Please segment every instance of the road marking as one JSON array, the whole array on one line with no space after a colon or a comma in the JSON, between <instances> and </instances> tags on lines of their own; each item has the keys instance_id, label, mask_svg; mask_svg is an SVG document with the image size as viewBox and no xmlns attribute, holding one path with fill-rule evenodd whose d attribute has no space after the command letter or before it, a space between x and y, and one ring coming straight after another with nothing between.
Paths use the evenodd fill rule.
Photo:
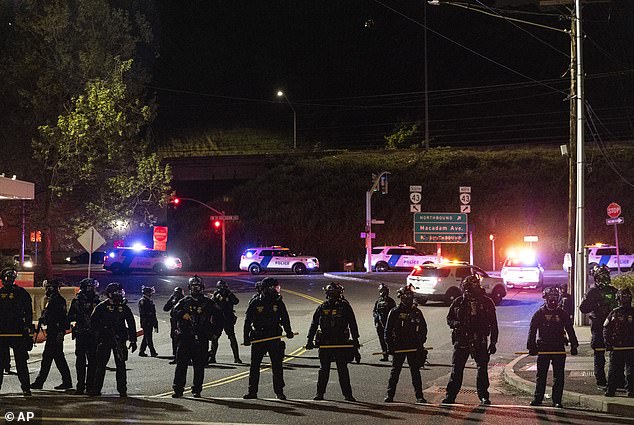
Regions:
<instances>
[{"instance_id":1,"label":"road marking","mask_svg":"<svg viewBox=\"0 0 634 425\"><path fill-rule=\"evenodd\" d=\"M324 301L309 295L297 292L287 289L282 289L282 291L301 297L314 302L318 304L322 304L323 302Z\"/></svg>"}]
</instances>

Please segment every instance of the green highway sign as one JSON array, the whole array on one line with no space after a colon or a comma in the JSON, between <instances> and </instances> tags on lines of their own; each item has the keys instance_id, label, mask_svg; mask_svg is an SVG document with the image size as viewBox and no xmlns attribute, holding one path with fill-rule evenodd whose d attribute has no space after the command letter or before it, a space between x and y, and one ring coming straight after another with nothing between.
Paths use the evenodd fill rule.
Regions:
<instances>
[{"instance_id":1,"label":"green highway sign","mask_svg":"<svg viewBox=\"0 0 634 425\"><path fill-rule=\"evenodd\" d=\"M419 243L468 243L468 229L467 214L461 213L416 213L414 216L414 242Z\"/></svg>"}]
</instances>

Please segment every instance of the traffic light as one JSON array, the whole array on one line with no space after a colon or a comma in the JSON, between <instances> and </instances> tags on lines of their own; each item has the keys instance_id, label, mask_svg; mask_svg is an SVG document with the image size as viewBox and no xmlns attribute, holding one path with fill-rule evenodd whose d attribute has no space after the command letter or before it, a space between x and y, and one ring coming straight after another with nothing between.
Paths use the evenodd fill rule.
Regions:
<instances>
[{"instance_id":1,"label":"traffic light","mask_svg":"<svg viewBox=\"0 0 634 425\"><path fill-rule=\"evenodd\" d=\"M380 179L379 186L381 194L387 194L388 192L388 176L387 174L383 174Z\"/></svg>"},{"instance_id":2,"label":"traffic light","mask_svg":"<svg viewBox=\"0 0 634 425\"><path fill-rule=\"evenodd\" d=\"M221 220L214 220L213 223L213 227L215 232L218 233L220 231L222 224Z\"/></svg>"},{"instance_id":3,"label":"traffic light","mask_svg":"<svg viewBox=\"0 0 634 425\"><path fill-rule=\"evenodd\" d=\"M176 208L180 203L181 202L180 198L176 197L177 196L172 196L168 202L168 203L172 208Z\"/></svg>"}]
</instances>

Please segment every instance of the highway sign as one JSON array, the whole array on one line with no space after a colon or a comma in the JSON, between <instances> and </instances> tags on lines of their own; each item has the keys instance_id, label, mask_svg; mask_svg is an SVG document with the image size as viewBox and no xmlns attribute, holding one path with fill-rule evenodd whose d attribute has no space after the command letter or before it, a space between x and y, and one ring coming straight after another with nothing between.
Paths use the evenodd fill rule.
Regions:
<instances>
[{"instance_id":1,"label":"highway sign","mask_svg":"<svg viewBox=\"0 0 634 425\"><path fill-rule=\"evenodd\" d=\"M418 213L422 212L422 208L420 204L410 204L410 212L414 213Z\"/></svg>"},{"instance_id":2,"label":"highway sign","mask_svg":"<svg viewBox=\"0 0 634 425\"><path fill-rule=\"evenodd\" d=\"M611 218L616 218L620 216L622 211L621 212L621 207L618 203L613 202L608 205L607 210L607 215Z\"/></svg>"},{"instance_id":3,"label":"highway sign","mask_svg":"<svg viewBox=\"0 0 634 425\"><path fill-rule=\"evenodd\" d=\"M371 222L371 224L375 224L380 225L385 224L385 221L384 220L376 219L372 219Z\"/></svg>"},{"instance_id":4,"label":"highway sign","mask_svg":"<svg viewBox=\"0 0 634 425\"><path fill-rule=\"evenodd\" d=\"M239 221L239 216L237 215L213 215L215 216L210 216L210 220L213 221L217 220L234 221Z\"/></svg>"},{"instance_id":5,"label":"highway sign","mask_svg":"<svg viewBox=\"0 0 634 425\"><path fill-rule=\"evenodd\" d=\"M422 196L420 192L413 192L411 193L410 194L410 200L412 204L418 204L421 202L422 198Z\"/></svg>"},{"instance_id":6,"label":"highway sign","mask_svg":"<svg viewBox=\"0 0 634 425\"><path fill-rule=\"evenodd\" d=\"M606 219L606 225L610 225L623 224L624 222L624 217L619 217L615 218L610 218Z\"/></svg>"},{"instance_id":7,"label":"highway sign","mask_svg":"<svg viewBox=\"0 0 634 425\"><path fill-rule=\"evenodd\" d=\"M422 192L422 186L418 185L410 185L410 192Z\"/></svg>"},{"instance_id":8,"label":"highway sign","mask_svg":"<svg viewBox=\"0 0 634 425\"><path fill-rule=\"evenodd\" d=\"M414 216L414 241L417 243L426 243L430 242L441 243L468 243L468 232L467 215L463 213L416 213Z\"/></svg>"},{"instance_id":9,"label":"highway sign","mask_svg":"<svg viewBox=\"0 0 634 425\"><path fill-rule=\"evenodd\" d=\"M460 212L463 213L471 213L471 206L469 205L460 205Z\"/></svg>"},{"instance_id":10,"label":"highway sign","mask_svg":"<svg viewBox=\"0 0 634 425\"><path fill-rule=\"evenodd\" d=\"M469 186L464 186L459 187L459 193L471 193L471 187Z\"/></svg>"},{"instance_id":11,"label":"highway sign","mask_svg":"<svg viewBox=\"0 0 634 425\"><path fill-rule=\"evenodd\" d=\"M461 193L459 197L460 201L463 205L467 205L470 204L471 199L471 195L467 193Z\"/></svg>"}]
</instances>

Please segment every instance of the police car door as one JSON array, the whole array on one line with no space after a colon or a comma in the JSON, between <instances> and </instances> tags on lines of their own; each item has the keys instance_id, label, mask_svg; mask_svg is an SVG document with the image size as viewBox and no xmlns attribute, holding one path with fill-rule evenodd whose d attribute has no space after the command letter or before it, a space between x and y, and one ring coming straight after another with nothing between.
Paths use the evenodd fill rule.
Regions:
<instances>
[{"instance_id":1,"label":"police car door","mask_svg":"<svg viewBox=\"0 0 634 425\"><path fill-rule=\"evenodd\" d=\"M291 258L289 258L289 250L276 250L272 252L273 256L270 267L271 268L285 270L290 269Z\"/></svg>"},{"instance_id":2,"label":"police car door","mask_svg":"<svg viewBox=\"0 0 634 425\"><path fill-rule=\"evenodd\" d=\"M145 250L138 252L128 252L128 255L132 255L132 260L130 264L130 268L135 269L145 269L152 268L152 261L150 257L150 251Z\"/></svg>"}]
</instances>

